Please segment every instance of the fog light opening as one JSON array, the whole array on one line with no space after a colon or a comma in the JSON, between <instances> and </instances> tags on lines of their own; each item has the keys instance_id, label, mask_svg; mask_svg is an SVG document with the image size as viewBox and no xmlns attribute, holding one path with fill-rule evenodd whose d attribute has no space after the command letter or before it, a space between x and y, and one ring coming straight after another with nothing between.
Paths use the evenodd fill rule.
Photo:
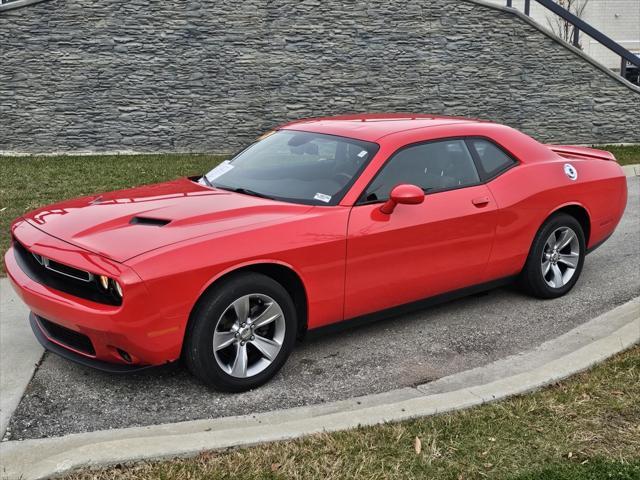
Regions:
<instances>
[{"instance_id":1,"label":"fog light opening","mask_svg":"<svg viewBox=\"0 0 640 480\"><path fill-rule=\"evenodd\" d=\"M132 362L132 359L130 355L125 351L121 349L117 348L117 351L121 357L125 362L130 363Z\"/></svg>"}]
</instances>

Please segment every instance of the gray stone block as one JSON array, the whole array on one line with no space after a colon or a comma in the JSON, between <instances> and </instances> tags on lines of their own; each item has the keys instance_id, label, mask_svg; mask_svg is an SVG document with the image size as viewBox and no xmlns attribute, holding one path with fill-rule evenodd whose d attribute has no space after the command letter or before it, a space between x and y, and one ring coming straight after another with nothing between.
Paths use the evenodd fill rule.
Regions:
<instances>
[{"instance_id":1,"label":"gray stone block","mask_svg":"<svg viewBox=\"0 0 640 480\"><path fill-rule=\"evenodd\" d=\"M471 116L506 123L548 143L640 143L638 112L640 93L516 15L467 0L436 0L413 2L398 0L359 0L347 6L341 1L204 0L185 2L169 2L158 0L50 1L0 13L0 150L33 153L56 151L186 151L233 152L270 127L296 118L358 112L407 111Z\"/></svg>"}]
</instances>

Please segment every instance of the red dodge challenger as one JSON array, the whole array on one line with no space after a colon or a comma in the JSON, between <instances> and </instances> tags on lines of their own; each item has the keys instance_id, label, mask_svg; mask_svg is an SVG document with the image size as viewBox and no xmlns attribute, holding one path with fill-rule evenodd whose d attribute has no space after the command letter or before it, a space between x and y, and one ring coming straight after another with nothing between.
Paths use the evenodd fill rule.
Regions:
<instances>
[{"instance_id":1,"label":"red dodge challenger","mask_svg":"<svg viewBox=\"0 0 640 480\"><path fill-rule=\"evenodd\" d=\"M578 281L586 254L607 240L622 217L627 197L625 176L611 153L582 147L544 145L507 126L469 119L420 115L358 115L297 121L271 131L230 160L221 163L205 175L66 201L30 212L12 223L12 245L4 257L11 283L31 310L32 330L45 348L75 361L108 371L128 371L183 359L192 372L210 386L227 391L240 391L259 386L279 371L302 332L346 320L374 317L518 280L525 291L541 299L565 295Z\"/></svg>"}]
</instances>

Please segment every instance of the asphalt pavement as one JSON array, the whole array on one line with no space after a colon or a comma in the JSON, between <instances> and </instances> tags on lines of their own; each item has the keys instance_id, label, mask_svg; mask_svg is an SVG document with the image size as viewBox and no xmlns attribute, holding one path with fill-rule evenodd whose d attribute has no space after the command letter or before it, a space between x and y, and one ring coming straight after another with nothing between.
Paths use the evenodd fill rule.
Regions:
<instances>
[{"instance_id":1,"label":"asphalt pavement","mask_svg":"<svg viewBox=\"0 0 640 480\"><path fill-rule=\"evenodd\" d=\"M110 375L76 365L46 353L10 422L10 439L38 438L81 432L255 413L297 406L316 404L420 384L485 364L534 347L640 295L640 177L628 178L629 200L625 215L615 234L600 248L587 257L581 278L571 293L560 299L545 301L530 298L510 287L475 296L335 334L313 339L299 344L280 374L268 384L254 391L238 394L224 394L208 390L179 365L129 376Z\"/></svg>"}]
</instances>

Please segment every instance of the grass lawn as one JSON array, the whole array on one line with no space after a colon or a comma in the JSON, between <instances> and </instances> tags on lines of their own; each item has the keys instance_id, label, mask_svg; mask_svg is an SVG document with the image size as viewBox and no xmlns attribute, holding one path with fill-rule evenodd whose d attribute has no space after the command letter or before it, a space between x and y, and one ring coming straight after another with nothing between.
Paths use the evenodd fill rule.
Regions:
<instances>
[{"instance_id":1,"label":"grass lawn","mask_svg":"<svg viewBox=\"0 0 640 480\"><path fill-rule=\"evenodd\" d=\"M418 478L446 480L496 479L501 480L640 480L640 345L587 372L535 393L463 411L394 424L370 427L247 448L206 453L194 458L121 465L114 468L78 472L68 477L74 480L113 479L117 480L223 478L262 479L300 479L315 478L326 480L347 478L390 479ZM420 440L421 450L416 449L416 438Z\"/></svg>"},{"instance_id":2,"label":"grass lawn","mask_svg":"<svg viewBox=\"0 0 640 480\"><path fill-rule=\"evenodd\" d=\"M599 146L593 147L599 149L606 150L612 152L615 156L618 162L622 165L640 164L640 145L628 146L617 146L607 145L605 146Z\"/></svg>"},{"instance_id":3,"label":"grass lawn","mask_svg":"<svg viewBox=\"0 0 640 480\"><path fill-rule=\"evenodd\" d=\"M4 252L9 246L9 225L13 219L34 208L65 199L166 180L189 175L202 173L209 170L225 157L220 156L202 155L172 154L168 155L128 155L110 156L0 157L1 174L0 179L0 252ZM622 164L640 163L640 146L624 147L600 147L612 151ZM4 275L4 265L0 261L0 276Z\"/></svg>"}]
</instances>

